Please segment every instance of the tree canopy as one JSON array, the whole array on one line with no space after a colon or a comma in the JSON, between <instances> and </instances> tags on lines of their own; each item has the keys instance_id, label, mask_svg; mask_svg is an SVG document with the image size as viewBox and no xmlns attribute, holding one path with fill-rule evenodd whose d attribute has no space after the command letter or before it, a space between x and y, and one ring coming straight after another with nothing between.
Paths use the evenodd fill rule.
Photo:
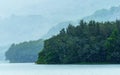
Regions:
<instances>
[{"instance_id":1,"label":"tree canopy","mask_svg":"<svg viewBox=\"0 0 120 75\"><path fill-rule=\"evenodd\" d=\"M6 58L6 60L8 60L12 63L22 63L31 62L35 62L36 61L38 57L38 53L39 53L41 49L43 49L44 42L42 42L44 41L40 39L40 40L25 42L17 44L12 44L11 46L5 54Z\"/></svg>"},{"instance_id":2,"label":"tree canopy","mask_svg":"<svg viewBox=\"0 0 120 75\"><path fill-rule=\"evenodd\" d=\"M62 29L58 35L54 36L51 38L47 40L45 40L44 48L39 54L39 55L38 59L36 63L41 64L74 64L91 63L95 64L100 63L120 63L120 21L118 20L114 22L94 22L96 21L84 22L82 19L79 24L80 25L75 26L70 24L67 29Z\"/></svg>"}]
</instances>

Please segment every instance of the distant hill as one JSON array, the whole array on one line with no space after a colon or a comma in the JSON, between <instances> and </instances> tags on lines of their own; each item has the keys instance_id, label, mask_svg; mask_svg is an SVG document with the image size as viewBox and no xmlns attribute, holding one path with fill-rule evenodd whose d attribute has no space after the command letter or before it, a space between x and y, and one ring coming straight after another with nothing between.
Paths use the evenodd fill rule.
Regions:
<instances>
[{"instance_id":1,"label":"distant hill","mask_svg":"<svg viewBox=\"0 0 120 75\"><path fill-rule=\"evenodd\" d=\"M10 46L11 45L4 45L6 46L2 45L4 46L0 46L0 63L4 63L8 61L5 60L5 53L8 49Z\"/></svg>"},{"instance_id":2,"label":"distant hill","mask_svg":"<svg viewBox=\"0 0 120 75\"><path fill-rule=\"evenodd\" d=\"M92 20L99 21L115 21L116 19L120 19L120 6L118 7L113 7L109 9L102 9L97 11L93 14L89 16L83 18L83 20L88 21ZM61 29L66 28L69 24L73 23L73 25L78 25L78 24L80 20L76 20L75 22L73 21L71 21L60 23L54 27L50 29L46 35L43 37L47 37L48 38L54 35L58 34Z\"/></svg>"},{"instance_id":3,"label":"distant hill","mask_svg":"<svg viewBox=\"0 0 120 75\"><path fill-rule=\"evenodd\" d=\"M45 38L46 39L51 37L52 34L52 36L58 34L61 29L63 28L67 28L67 27L69 24L69 22L64 22L60 23L57 25L51 28L46 35L41 38Z\"/></svg>"},{"instance_id":4,"label":"distant hill","mask_svg":"<svg viewBox=\"0 0 120 75\"><path fill-rule=\"evenodd\" d=\"M40 38L41 36L41 35L45 34L45 30L46 32L45 28L47 29L46 25L47 26L49 26L49 24L52 25L50 21L44 17L40 15L31 15L23 16L25 15L19 16L13 15L9 17L2 20L0 20L0 34L2 34L1 38L0 36L0 42L1 42L3 46L4 43L4 45L13 43L17 43L30 40L35 40Z\"/></svg>"},{"instance_id":5,"label":"distant hill","mask_svg":"<svg viewBox=\"0 0 120 75\"><path fill-rule=\"evenodd\" d=\"M33 41L25 42L18 44L12 44L11 46L5 54L6 58L6 60L8 60L12 63L22 63L31 62L35 62L36 61L38 57L38 53L39 53L42 48L43 50L43 40L36 40L38 41Z\"/></svg>"},{"instance_id":6,"label":"distant hill","mask_svg":"<svg viewBox=\"0 0 120 75\"><path fill-rule=\"evenodd\" d=\"M93 14L82 19L86 20L90 21L90 20L103 21L115 21L116 19L120 19L120 6L116 7L113 7L109 9L102 9L97 11Z\"/></svg>"},{"instance_id":7,"label":"distant hill","mask_svg":"<svg viewBox=\"0 0 120 75\"><path fill-rule=\"evenodd\" d=\"M60 30L62 30L64 27L66 29L67 28L69 24L77 25L77 22L69 21L65 22L62 22L53 27L49 30L47 34L46 34L41 38L47 39L53 36L58 34Z\"/></svg>"}]
</instances>

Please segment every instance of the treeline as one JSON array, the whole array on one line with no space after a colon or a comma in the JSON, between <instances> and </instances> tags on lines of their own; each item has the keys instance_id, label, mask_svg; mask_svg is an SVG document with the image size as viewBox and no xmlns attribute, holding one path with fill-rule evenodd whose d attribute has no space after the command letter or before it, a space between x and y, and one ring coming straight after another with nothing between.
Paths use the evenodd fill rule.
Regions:
<instances>
[{"instance_id":1,"label":"treeline","mask_svg":"<svg viewBox=\"0 0 120 75\"><path fill-rule=\"evenodd\" d=\"M45 41L44 48L39 54L39 55L38 59L36 63L41 64L85 64L83 63L90 64L98 64L105 63L107 64L120 63L120 21L118 20L114 22L94 22L96 21L84 22L82 19L79 25L75 27L74 25L69 25L67 29L62 29L58 35L54 36L51 38Z\"/></svg>"},{"instance_id":2,"label":"treeline","mask_svg":"<svg viewBox=\"0 0 120 75\"><path fill-rule=\"evenodd\" d=\"M36 61L38 57L38 53L40 52L41 49L42 51L44 43L43 40L40 39L40 40L33 41L25 42L18 44L12 44L11 46L5 54L6 58L6 60L9 60L11 64L12 63L22 63L31 62L35 62Z\"/></svg>"}]
</instances>

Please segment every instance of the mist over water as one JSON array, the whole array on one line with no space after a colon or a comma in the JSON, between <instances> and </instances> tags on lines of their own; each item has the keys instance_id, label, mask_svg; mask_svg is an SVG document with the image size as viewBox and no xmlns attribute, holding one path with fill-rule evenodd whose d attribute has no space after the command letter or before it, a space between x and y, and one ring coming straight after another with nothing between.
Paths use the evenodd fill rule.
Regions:
<instances>
[{"instance_id":1,"label":"mist over water","mask_svg":"<svg viewBox=\"0 0 120 75\"><path fill-rule=\"evenodd\" d=\"M120 65L36 65L32 63L28 63L24 64L0 64L0 75L116 75L120 74Z\"/></svg>"},{"instance_id":2,"label":"mist over water","mask_svg":"<svg viewBox=\"0 0 120 75\"><path fill-rule=\"evenodd\" d=\"M5 53L8 49L10 46L11 45L8 45L4 46L0 46L0 64L3 63L8 63L7 59L6 61L5 58L6 60Z\"/></svg>"},{"instance_id":3,"label":"mist over water","mask_svg":"<svg viewBox=\"0 0 120 75\"><path fill-rule=\"evenodd\" d=\"M119 11L113 10L109 8L113 7L114 8L119 6L120 8L120 0L0 0L0 48L0 75L119 75L120 73L120 65L43 65L45 64L38 65L34 63L9 63L8 59L7 61L4 53L8 50L12 43L18 44L21 42L33 40L44 39L48 36L50 36L56 32L56 34L61 30L59 29L63 27L65 28L69 25L65 25L71 22L71 23L75 21L75 23L79 21L76 20L79 20L85 17L85 18L90 19L94 17L96 20L96 15L102 16L104 12L106 17L107 13L109 18L109 16L108 12L110 12L110 16L111 14L110 10L111 11L112 11L118 12L118 13L112 13L112 15L111 19L115 18L114 15L119 17ZM103 16L102 17L98 17L98 20L100 20L104 18L106 21L106 18ZM100 12L99 14L99 10L103 10L103 12ZM29 48L30 46L32 47L34 45L30 45ZM48 33L50 35L45 35ZM25 44L24 48L26 46ZM30 52L25 52L28 53Z\"/></svg>"},{"instance_id":4,"label":"mist over water","mask_svg":"<svg viewBox=\"0 0 120 75\"><path fill-rule=\"evenodd\" d=\"M4 45L13 43L17 43L30 40L34 40L39 39L46 34L49 30L49 29L53 27L61 22L69 21L74 20L81 19L81 18L89 15L93 13L97 10L102 9L107 9L113 6L118 6L120 1L120 0L99 0L86 0L88 1L82 0L62 0L58 1L54 0L33 0L35 1L29 0L13 0L9 1L3 0L5 1L1 1L0 6L0 11L1 9L0 16L1 14L0 25L0 34L2 35L0 38L0 45ZM31 20L29 19L34 18ZM4 20L3 18L4 16ZM100 4L97 4L98 3ZM18 37L19 36L21 37Z\"/></svg>"}]
</instances>

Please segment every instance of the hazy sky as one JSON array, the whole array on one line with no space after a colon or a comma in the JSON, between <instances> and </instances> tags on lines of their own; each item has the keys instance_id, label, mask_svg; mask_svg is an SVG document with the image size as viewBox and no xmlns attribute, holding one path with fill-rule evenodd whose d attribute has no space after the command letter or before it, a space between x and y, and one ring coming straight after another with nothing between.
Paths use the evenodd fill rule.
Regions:
<instances>
[{"instance_id":1,"label":"hazy sky","mask_svg":"<svg viewBox=\"0 0 120 75\"><path fill-rule=\"evenodd\" d=\"M90 15L96 11L96 10L103 9L103 8L107 9L113 6L119 6L120 4L120 0L0 0L0 16L4 18L8 17L12 15L32 15L30 14L35 15L37 14L40 15L46 19L51 20L50 21L50 23L46 20L45 19L45 23L49 23L44 25L40 24L40 28L42 27L42 29L40 29L36 30L36 31L34 35L38 35L43 36L43 34L49 30L53 25L57 25L58 23L70 20L74 20L81 19L83 17ZM16 41L21 41L28 39L29 40L33 39L37 39L36 37L31 35L31 33L27 34L22 34L24 35L26 35L22 37L21 35L20 39L17 37L19 34L21 32L17 31L17 30L21 30L24 29L24 32L31 32L26 30L22 24L21 24L20 28L17 29L16 25L13 24L15 23L13 23L6 25L11 27L11 30L8 26L7 28L9 29L3 29L5 28L5 25L4 24L0 24L1 32L2 36L0 38L0 44L6 43L6 42L10 43ZM32 26L25 25L29 27L28 28ZM35 27L37 28L37 26L34 26L35 29ZM15 29L16 31L12 31ZM7 21L4 22L7 23ZM11 22L11 20L9 21ZM16 36L14 35L18 35ZM51 22L52 20L52 23ZM14 32L16 33L13 33ZM12 34L9 34L10 33ZM26 36L26 39L25 38Z\"/></svg>"},{"instance_id":2,"label":"hazy sky","mask_svg":"<svg viewBox=\"0 0 120 75\"><path fill-rule=\"evenodd\" d=\"M37 14L48 15L52 15L50 14L54 15L58 14L62 16L62 15L66 15L67 13L67 15L82 14L81 16L85 16L92 13L96 10L104 8L110 8L112 6L118 6L120 4L120 0L0 0L0 16L8 16L12 14L21 14L23 15L28 14L26 15L31 14ZM75 12L70 12L73 11ZM78 9L79 7L79 11Z\"/></svg>"}]
</instances>

